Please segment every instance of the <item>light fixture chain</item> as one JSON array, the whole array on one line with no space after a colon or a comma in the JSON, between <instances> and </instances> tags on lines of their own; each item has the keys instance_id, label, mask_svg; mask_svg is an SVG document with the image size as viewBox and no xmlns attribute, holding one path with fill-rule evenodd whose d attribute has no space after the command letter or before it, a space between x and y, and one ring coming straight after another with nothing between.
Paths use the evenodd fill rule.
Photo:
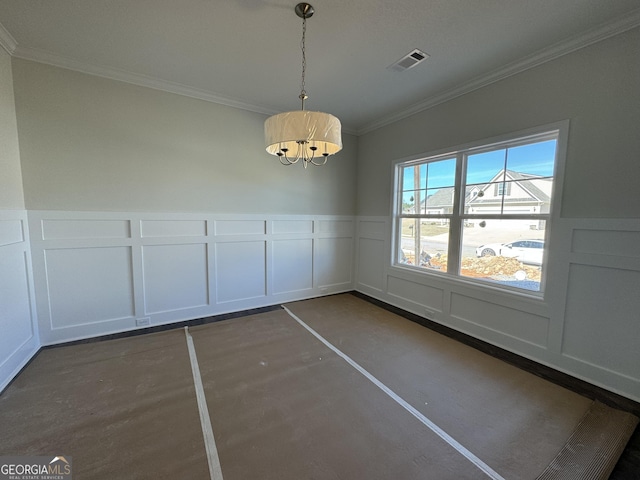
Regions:
<instances>
[{"instance_id":1,"label":"light fixture chain","mask_svg":"<svg viewBox=\"0 0 640 480\"><path fill-rule=\"evenodd\" d=\"M306 63L306 47L305 43L306 37L306 16L303 17L302 32L301 48L302 54L302 67L301 86L301 90L300 97L302 104L301 110L304 110L304 101L308 98L305 89Z\"/></svg>"}]
</instances>

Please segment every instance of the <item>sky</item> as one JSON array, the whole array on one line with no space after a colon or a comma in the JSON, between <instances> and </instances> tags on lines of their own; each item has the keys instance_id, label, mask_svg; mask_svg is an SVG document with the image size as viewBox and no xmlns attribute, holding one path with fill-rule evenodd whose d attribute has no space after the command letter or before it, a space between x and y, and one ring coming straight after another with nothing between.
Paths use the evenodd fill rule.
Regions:
<instances>
[{"instance_id":1,"label":"sky","mask_svg":"<svg viewBox=\"0 0 640 480\"><path fill-rule=\"evenodd\" d=\"M471 155L467 159L467 184L488 183L501 169L506 168L513 171L541 176L553 176L556 145L556 139L535 143ZM428 174L428 189L448 187L453 187L455 183L455 171L456 159L454 157L420 165L420 188L424 188L425 180ZM403 191L414 190L414 167L405 167L403 173Z\"/></svg>"}]
</instances>

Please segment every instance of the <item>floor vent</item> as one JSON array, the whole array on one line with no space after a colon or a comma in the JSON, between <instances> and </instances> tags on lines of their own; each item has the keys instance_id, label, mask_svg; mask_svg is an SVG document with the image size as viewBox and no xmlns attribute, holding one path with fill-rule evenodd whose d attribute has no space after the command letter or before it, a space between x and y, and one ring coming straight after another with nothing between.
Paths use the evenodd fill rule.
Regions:
<instances>
[{"instance_id":1,"label":"floor vent","mask_svg":"<svg viewBox=\"0 0 640 480\"><path fill-rule=\"evenodd\" d=\"M386 68L398 72L407 70L417 65L427 59L429 55L422 51L417 49L415 49L409 53L393 64Z\"/></svg>"}]
</instances>

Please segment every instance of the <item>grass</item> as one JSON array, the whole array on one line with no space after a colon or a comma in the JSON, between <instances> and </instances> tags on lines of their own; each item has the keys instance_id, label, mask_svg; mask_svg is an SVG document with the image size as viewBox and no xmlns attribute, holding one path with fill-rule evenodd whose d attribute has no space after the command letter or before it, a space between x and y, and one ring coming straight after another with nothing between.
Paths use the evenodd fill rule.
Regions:
<instances>
[{"instance_id":1,"label":"grass","mask_svg":"<svg viewBox=\"0 0 640 480\"><path fill-rule=\"evenodd\" d=\"M422 223L421 226L421 230L420 232L421 236L434 236L439 235L444 233L448 233L449 227L447 226L428 223ZM413 227L414 223L407 221L403 222L402 231L402 236L413 236L413 228L409 227Z\"/></svg>"}]
</instances>

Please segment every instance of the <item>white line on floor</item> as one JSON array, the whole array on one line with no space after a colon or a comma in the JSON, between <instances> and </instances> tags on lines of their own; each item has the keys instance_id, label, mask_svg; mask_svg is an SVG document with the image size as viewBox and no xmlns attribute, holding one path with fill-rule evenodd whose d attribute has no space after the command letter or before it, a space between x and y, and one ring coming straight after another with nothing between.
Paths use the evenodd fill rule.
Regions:
<instances>
[{"instance_id":1,"label":"white line on floor","mask_svg":"<svg viewBox=\"0 0 640 480\"><path fill-rule=\"evenodd\" d=\"M390 397L456 450L492 479L497 480L504 480L504 478L492 469L443 430L399 396L351 358L328 341L294 314L286 307L282 304L282 308L295 320L319 340L358 371Z\"/></svg>"},{"instance_id":2,"label":"white line on floor","mask_svg":"<svg viewBox=\"0 0 640 480\"><path fill-rule=\"evenodd\" d=\"M200 417L211 480L223 480L222 472L210 418L207 405L199 367L192 337L187 327L184 328L192 370L197 401Z\"/></svg>"}]
</instances>

